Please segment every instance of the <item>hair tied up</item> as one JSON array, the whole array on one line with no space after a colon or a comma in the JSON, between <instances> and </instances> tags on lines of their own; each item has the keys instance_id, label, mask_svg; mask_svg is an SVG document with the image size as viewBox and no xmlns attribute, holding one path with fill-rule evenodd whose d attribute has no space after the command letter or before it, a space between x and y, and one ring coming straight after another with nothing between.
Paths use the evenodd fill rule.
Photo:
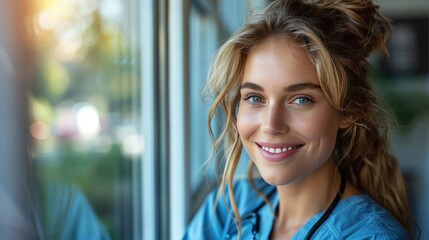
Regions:
<instances>
[{"instance_id":1,"label":"hair tied up","mask_svg":"<svg viewBox=\"0 0 429 240\"><path fill-rule=\"evenodd\" d=\"M337 24L328 24L334 28L328 31L332 34L327 34L334 42L349 43L353 43L354 47L349 49L351 56L357 57L360 59L364 59L368 57L370 53L375 52L387 55L388 53L386 46L386 42L390 31L390 21L379 12L379 6L374 4L369 0L320 0L316 1L307 1L324 10L326 16L330 16L332 21Z\"/></svg>"}]
</instances>

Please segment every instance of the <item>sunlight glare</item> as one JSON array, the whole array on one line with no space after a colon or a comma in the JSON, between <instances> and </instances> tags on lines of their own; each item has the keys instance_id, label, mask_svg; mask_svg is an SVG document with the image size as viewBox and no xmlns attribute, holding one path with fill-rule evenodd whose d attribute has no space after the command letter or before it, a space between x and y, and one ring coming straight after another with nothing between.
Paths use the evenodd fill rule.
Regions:
<instances>
[{"instance_id":1,"label":"sunlight glare","mask_svg":"<svg viewBox=\"0 0 429 240\"><path fill-rule=\"evenodd\" d=\"M78 131L81 137L88 139L88 138L92 138L96 137L99 132L101 127L100 124L100 117L98 112L96 108L93 106L87 103L78 104L78 105L76 113L76 123Z\"/></svg>"}]
</instances>

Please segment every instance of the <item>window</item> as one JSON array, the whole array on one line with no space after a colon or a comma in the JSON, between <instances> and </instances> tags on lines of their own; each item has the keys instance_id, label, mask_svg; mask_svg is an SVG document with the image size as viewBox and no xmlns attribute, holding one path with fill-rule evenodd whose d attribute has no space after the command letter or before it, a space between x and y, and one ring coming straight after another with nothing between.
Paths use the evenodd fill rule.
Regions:
<instances>
[{"instance_id":1,"label":"window","mask_svg":"<svg viewBox=\"0 0 429 240\"><path fill-rule=\"evenodd\" d=\"M135 3L129 1L107 0L69 0L65 1L33 1L29 3L33 8L31 21L33 26L32 47L34 51L34 82L29 94L29 118L30 158L33 163L36 182L35 195L37 199L43 236L56 238L76 236L77 239L97 238L98 233L100 239L131 239L139 235L141 212L139 212L141 199L140 160L144 145L140 122L140 92L141 86L136 37L137 30Z\"/></svg>"}]
</instances>

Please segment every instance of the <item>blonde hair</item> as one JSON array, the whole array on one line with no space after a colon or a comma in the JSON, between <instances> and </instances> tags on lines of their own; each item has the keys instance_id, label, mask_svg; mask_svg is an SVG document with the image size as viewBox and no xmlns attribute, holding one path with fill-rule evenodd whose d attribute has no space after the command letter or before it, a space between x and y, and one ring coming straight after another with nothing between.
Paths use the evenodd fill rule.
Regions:
<instances>
[{"instance_id":1,"label":"blonde hair","mask_svg":"<svg viewBox=\"0 0 429 240\"><path fill-rule=\"evenodd\" d=\"M389 21L379 12L378 7L369 0L350 0L346 1L326 0L301 1L297 0L280 0L272 3L261 13L253 16L219 49L213 60L206 89L214 98L214 102L209 113L208 122L213 143L213 156L222 152L225 161L220 190L223 193L226 186L239 233L241 228L241 220L233 193L233 180L243 147L237 129L236 109L240 98L239 90L247 54L255 46L272 36L281 36L291 38L305 50L316 68L322 89L329 103L337 110L339 114L352 123L345 129L340 129L337 138L336 154L339 168L356 187L370 196L389 211L412 235L413 223L410 212L404 181L396 160L388 150L388 137L392 119L391 115L381 107L369 81L369 69L368 56L374 52L387 54L386 42L390 28ZM223 110L225 122L219 134L215 136L211 124L218 109ZM249 161L249 178L252 179L253 162Z\"/></svg>"}]
</instances>

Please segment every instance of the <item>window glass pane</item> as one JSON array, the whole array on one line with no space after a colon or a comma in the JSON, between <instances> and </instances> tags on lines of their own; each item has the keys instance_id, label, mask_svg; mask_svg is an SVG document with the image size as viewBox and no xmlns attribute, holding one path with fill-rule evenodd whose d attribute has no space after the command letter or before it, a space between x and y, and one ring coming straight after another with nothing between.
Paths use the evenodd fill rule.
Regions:
<instances>
[{"instance_id":1,"label":"window glass pane","mask_svg":"<svg viewBox=\"0 0 429 240\"><path fill-rule=\"evenodd\" d=\"M211 147L211 142L207 128L207 119L208 111L212 99L200 96L206 80L211 58L216 49L217 43L216 26L214 17L201 14L198 9L192 6L190 16L190 37L189 39L191 48L190 49L190 105L190 137L191 142L190 154L191 158L190 165L190 172L191 190L195 195L194 200L197 204L192 203L189 205L195 208L190 210L194 212L198 206L198 202L201 202L207 192L210 185L207 185L213 180L205 175L210 174L213 176L214 171L207 171L213 169L211 164L209 168L203 164L209 158Z\"/></svg>"},{"instance_id":2,"label":"window glass pane","mask_svg":"<svg viewBox=\"0 0 429 240\"><path fill-rule=\"evenodd\" d=\"M216 162L215 158L207 162L210 155L212 144L209 135L207 123L208 112L213 100L210 96L201 94L206 82L210 64L214 54L220 46L243 22L248 14L250 9L256 6L249 1L219 1L215 3L205 0L192 1L189 19L189 44L190 68L190 126L190 155L191 159L190 164L190 176L192 196L191 201L190 217L197 210L209 191L216 187L220 177L216 175L221 168ZM237 175L245 174L247 163L247 159L243 159L238 166ZM213 122L211 126L222 126L220 124ZM220 129L214 129L215 132Z\"/></svg>"},{"instance_id":3,"label":"window glass pane","mask_svg":"<svg viewBox=\"0 0 429 240\"><path fill-rule=\"evenodd\" d=\"M37 182L36 196L39 203L42 227L45 236L60 239L98 239L97 234L103 238L122 239L131 239L135 198L138 194L138 167L143 144L139 124L139 81L136 69L136 61L131 55L130 35L132 31L130 23L138 19L130 19L129 5L127 1L111 0L75 0L49 1L33 1L34 11L33 19L34 33L34 59L36 75L29 98L30 108L30 118L31 157L34 163Z\"/></svg>"}]
</instances>

